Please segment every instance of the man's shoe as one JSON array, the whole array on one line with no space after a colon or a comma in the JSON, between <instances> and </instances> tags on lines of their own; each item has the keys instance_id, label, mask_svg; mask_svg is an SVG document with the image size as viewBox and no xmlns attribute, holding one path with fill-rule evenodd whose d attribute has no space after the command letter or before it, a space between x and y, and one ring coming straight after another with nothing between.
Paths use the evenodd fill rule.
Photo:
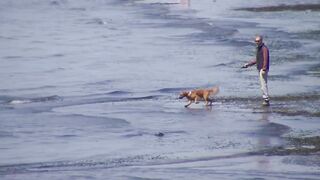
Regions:
<instances>
[{"instance_id":1,"label":"man's shoe","mask_svg":"<svg viewBox=\"0 0 320 180\"><path fill-rule=\"evenodd\" d=\"M269 106L270 105L269 100L270 99L264 99L263 103L261 104L264 106Z\"/></svg>"}]
</instances>

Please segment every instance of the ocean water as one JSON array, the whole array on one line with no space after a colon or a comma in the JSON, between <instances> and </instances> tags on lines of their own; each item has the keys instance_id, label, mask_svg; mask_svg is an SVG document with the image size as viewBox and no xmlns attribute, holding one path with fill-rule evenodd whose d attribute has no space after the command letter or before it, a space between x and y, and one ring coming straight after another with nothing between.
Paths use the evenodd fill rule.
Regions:
<instances>
[{"instance_id":1,"label":"ocean water","mask_svg":"<svg viewBox=\"0 0 320 180\"><path fill-rule=\"evenodd\" d=\"M32 0L1 0L0 6L0 179L126 179L130 180L163 179L320 179L320 43L320 2L315 0L276 1L204 0L199 1L189 0ZM256 68L240 69L242 65L253 58L255 49L253 39L256 34L262 34L270 52L271 63L268 82L271 99L270 107L263 107ZM219 86L220 91L211 107L207 107L201 102L184 109L187 100L178 100L180 91Z\"/></svg>"}]
</instances>

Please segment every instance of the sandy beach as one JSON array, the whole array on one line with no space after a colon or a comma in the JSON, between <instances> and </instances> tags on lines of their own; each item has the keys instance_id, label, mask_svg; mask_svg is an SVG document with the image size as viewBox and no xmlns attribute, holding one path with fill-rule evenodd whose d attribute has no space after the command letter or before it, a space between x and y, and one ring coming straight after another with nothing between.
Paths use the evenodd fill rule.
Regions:
<instances>
[{"instance_id":1,"label":"sandy beach","mask_svg":"<svg viewBox=\"0 0 320 180\"><path fill-rule=\"evenodd\" d=\"M22 1L1 0L0 8L0 179L8 180L29 179L110 179L141 180L202 179L320 179L320 61L319 28L320 6L319 1L276 1L204 0L200 1L186 0L97 0L93 1L77 0L38 0ZM263 106L256 67L241 69L242 65L255 56L254 36L260 33L270 50L270 70L269 74L270 106ZM220 92L215 98L212 106L204 106L203 102L185 108L186 100L177 99L181 91L220 86Z\"/></svg>"}]
</instances>

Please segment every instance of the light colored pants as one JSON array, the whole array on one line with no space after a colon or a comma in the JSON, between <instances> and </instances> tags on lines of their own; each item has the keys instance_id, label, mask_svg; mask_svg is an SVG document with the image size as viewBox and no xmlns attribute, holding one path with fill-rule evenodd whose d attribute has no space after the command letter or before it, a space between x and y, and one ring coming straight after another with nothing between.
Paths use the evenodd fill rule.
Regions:
<instances>
[{"instance_id":1,"label":"light colored pants","mask_svg":"<svg viewBox=\"0 0 320 180\"><path fill-rule=\"evenodd\" d=\"M262 92L263 94L263 98L267 100L269 100L268 86L267 83L268 71L266 71L260 70L259 74L259 78Z\"/></svg>"}]
</instances>

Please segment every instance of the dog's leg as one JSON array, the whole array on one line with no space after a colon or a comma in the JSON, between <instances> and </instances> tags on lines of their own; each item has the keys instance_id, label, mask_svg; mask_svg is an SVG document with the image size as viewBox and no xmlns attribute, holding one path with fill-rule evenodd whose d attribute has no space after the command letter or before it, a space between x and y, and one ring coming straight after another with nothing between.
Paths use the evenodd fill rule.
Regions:
<instances>
[{"instance_id":1,"label":"dog's leg","mask_svg":"<svg viewBox=\"0 0 320 180\"><path fill-rule=\"evenodd\" d=\"M212 106L213 101L210 99L210 106Z\"/></svg>"},{"instance_id":2,"label":"dog's leg","mask_svg":"<svg viewBox=\"0 0 320 180\"><path fill-rule=\"evenodd\" d=\"M206 98L205 101L205 106L208 106L209 102Z\"/></svg>"},{"instance_id":3,"label":"dog's leg","mask_svg":"<svg viewBox=\"0 0 320 180\"><path fill-rule=\"evenodd\" d=\"M208 97L205 97L206 106L211 106L212 104L212 99L207 96Z\"/></svg>"},{"instance_id":4,"label":"dog's leg","mask_svg":"<svg viewBox=\"0 0 320 180\"><path fill-rule=\"evenodd\" d=\"M209 98L210 106L212 106L213 101L214 100L210 99Z\"/></svg>"},{"instance_id":5,"label":"dog's leg","mask_svg":"<svg viewBox=\"0 0 320 180\"><path fill-rule=\"evenodd\" d=\"M195 104L199 104L199 101L198 101L200 98L198 95L196 96L194 102L195 100Z\"/></svg>"},{"instance_id":6,"label":"dog's leg","mask_svg":"<svg viewBox=\"0 0 320 180\"><path fill-rule=\"evenodd\" d=\"M191 102L193 101L189 101L189 102L186 106L185 104L185 108L186 108L193 103Z\"/></svg>"},{"instance_id":7,"label":"dog's leg","mask_svg":"<svg viewBox=\"0 0 320 180\"><path fill-rule=\"evenodd\" d=\"M204 97L205 102L205 106L208 106L210 101L209 97L207 96Z\"/></svg>"}]
</instances>

